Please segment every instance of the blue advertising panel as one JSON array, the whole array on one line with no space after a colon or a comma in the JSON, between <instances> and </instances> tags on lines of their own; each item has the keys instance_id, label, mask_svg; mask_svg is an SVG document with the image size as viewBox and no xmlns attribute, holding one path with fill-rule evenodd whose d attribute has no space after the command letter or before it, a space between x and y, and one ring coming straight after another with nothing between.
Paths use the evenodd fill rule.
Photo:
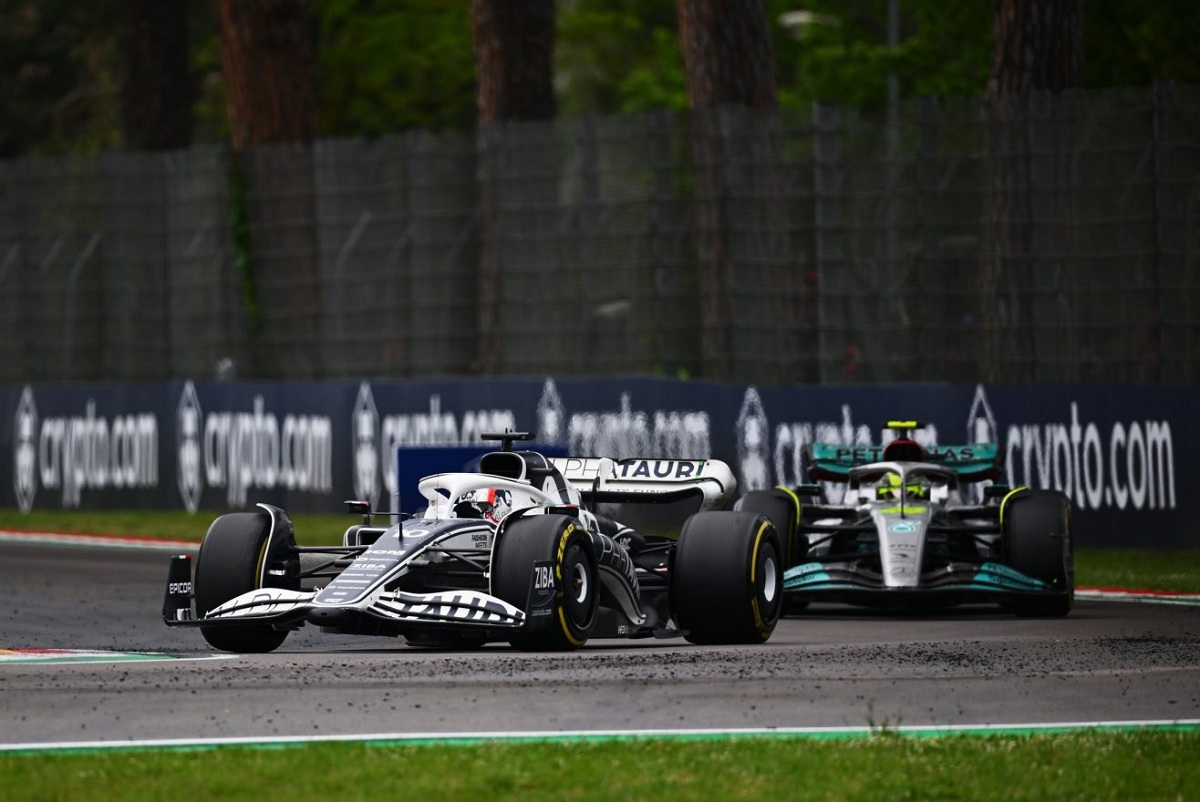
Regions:
<instances>
[{"instance_id":1,"label":"blue advertising panel","mask_svg":"<svg viewBox=\"0 0 1200 802\"><path fill-rule=\"evenodd\" d=\"M1200 392L1191 386L1080 385L989 385L755 386L638 377L599 379L453 379L430 381L299 382L178 382L142 384L32 385L0 391L0 448L12 458L0 460L0 497L7 506L30 509L181 508L197 512L201 526L216 512L268 501L295 512L337 512L346 498L368 499L380 510L392 510L393 498L415 494L415 474L462 469L458 457L481 449L480 433L512 430L533 431L544 448L576 456L718 458L730 463L743 490L807 481L803 451L813 441L879 445L887 419L916 419L928 425L917 438L944 444L996 441L1003 449L1010 484L1058 488L1072 498L1072 524L1079 544L1165 547L1200 546L1200 497L1184 491L1200 478L1190 447L1199 441L1195 414ZM397 450L414 458L398 461Z\"/></svg>"}]
</instances>

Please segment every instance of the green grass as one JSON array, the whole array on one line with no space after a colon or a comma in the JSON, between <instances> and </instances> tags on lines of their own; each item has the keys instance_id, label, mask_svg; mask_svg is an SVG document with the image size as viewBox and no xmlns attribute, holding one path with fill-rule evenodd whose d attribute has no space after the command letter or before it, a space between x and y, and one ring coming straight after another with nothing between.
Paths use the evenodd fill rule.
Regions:
<instances>
[{"instance_id":1,"label":"green grass","mask_svg":"<svg viewBox=\"0 0 1200 802\"><path fill-rule=\"evenodd\" d=\"M1120 587L1132 589L1164 590L1191 593L1200 592L1200 549L1169 550L1129 549L1078 549L1076 555L1077 585L1093 587Z\"/></svg>"},{"instance_id":2,"label":"green grass","mask_svg":"<svg viewBox=\"0 0 1200 802\"><path fill-rule=\"evenodd\" d=\"M276 799L373 800L391 798L443 800L615 800L638 799L713 800L1188 800L1200 798L1200 732L1143 731L1035 735L908 737L888 733L837 741L810 738L742 739L695 741L657 740L428 746L391 746L331 743L285 748L232 748L21 755L0 755L0 800L119 799L125 801L175 799L261 802Z\"/></svg>"},{"instance_id":3,"label":"green grass","mask_svg":"<svg viewBox=\"0 0 1200 802\"><path fill-rule=\"evenodd\" d=\"M1171 550L1079 548L1076 553L1077 585L1089 587L1115 587L1196 593L1200 591L1200 549ZM199 542L216 512L207 511L191 514L181 511L142 510L65 512L61 511L34 511L27 514L13 509L0 509L0 529L12 529L57 532L132 535ZM340 542L341 533L359 518L349 514L311 515L292 515L298 539L303 545L320 545Z\"/></svg>"},{"instance_id":4,"label":"green grass","mask_svg":"<svg viewBox=\"0 0 1200 802\"><path fill-rule=\"evenodd\" d=\"M0 509L0 529L50 532L124 535L199 542L218 512L202 511L192 514L185 511L165 510L135 510L33 511L25 513L9 508ZM291 515L299 539L304 543L314 545L340 542L341 535L347 527L361 520L358 516L348 514L306 515Z\"/></svg>"}]
</instances>

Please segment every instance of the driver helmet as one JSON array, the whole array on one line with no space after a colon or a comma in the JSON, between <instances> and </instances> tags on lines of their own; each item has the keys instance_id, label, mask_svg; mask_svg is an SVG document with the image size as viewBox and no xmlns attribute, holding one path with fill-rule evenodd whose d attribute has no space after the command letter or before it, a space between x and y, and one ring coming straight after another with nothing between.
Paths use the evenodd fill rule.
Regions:
<instances>
[{"instance_id":1,"label":"driver helmet","mask_svg":"<svg viewBox=\"0 0 1200 802\"><path fill-rule=\"evenodd\" d=\"M512 510L512 492L506 489L496 488L483 488L466 493L459 497L454 506L455 516L461 518L483 518L497 523Z\"/></svg>"},{"instance_id":2,"label":"driver helmet","mask_svg":"<svg viewBox=\"0 0 1200 802\"><path fill-rule=\"evenodd\" d=\"M926 500L930 497L929 483L924 477L910 476L902 489L901 484L901 478L899 474L893 471L888 471L877 485L876 495L877 499L887 499Z\"/></svg>"}]
</instances>

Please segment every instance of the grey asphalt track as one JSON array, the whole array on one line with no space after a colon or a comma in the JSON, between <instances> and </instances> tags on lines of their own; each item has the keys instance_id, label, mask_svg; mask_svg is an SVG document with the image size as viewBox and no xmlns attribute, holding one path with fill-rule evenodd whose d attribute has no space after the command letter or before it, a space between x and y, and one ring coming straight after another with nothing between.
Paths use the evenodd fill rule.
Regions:
<instances>
[{"instance_id":1,"label":"grey asphalt track","mask_svg":"<svg viewBox=\"0 0 1200 802\"><path fill-rule=\"evenodd\" d=\"M757 647L697 647L682 641L595 641L570 654L528 654L497 645L466 652L421 651L394 639L330 636L305 627L273 654L220 657L192 630L168 629L160 617L167 553L0 542L0 649L82 649L169 655L180 659L76 664L0 662L0 744L193 738L584 731L894 726L944 726L1189 720L1200 718L1200 607L1081 600L1065 619L1020 619L983 607L905 616L834 606L818 606L782 621L770 643Z\"/></svg>"}]
</instances>

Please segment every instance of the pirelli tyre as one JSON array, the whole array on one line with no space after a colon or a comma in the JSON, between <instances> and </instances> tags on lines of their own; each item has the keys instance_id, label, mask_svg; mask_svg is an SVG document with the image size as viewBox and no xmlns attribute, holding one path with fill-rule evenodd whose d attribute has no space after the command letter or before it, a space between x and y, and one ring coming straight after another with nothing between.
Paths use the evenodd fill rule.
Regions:
<instances>
[{"instance_id":1,"label":"pirelli tyre","mask_svg":"<svg viewBox=\"0 0 1200 802\"><path fill-rule=\"evenodd\" d=\"M1001 509L1002 535L1009 566L1026 575L1045 582L1053 595L1017 600L1010 604L1011 609L1019 616L1053 617L1067 615L1073 606L1074 588L1073 545L1069 527L1070 500L1060 491L1020 488L1004 499Z\"/></svg>"},{"instance_id":2,"label":"pirelli tyre","mask_svg":"<svg viewBox=\"0 0 1200 802\"><path fill-rule=\"evenodd\" d=\"M600 600L597 561L590 534L575 519L565 515L545 514L522 517L507 524L498 537L491 565L493 595L524 610L529 617L524 628L509 639L516 648L533 651L563 651L581 647L590 636L598 617Z\"/></svg>"},{"instance_id":3,"label":"pirelli tyre","mask_svg":"<svg viewBox=\"0 0 1200 802\"><path fill-rule=\"evenodd\" d=\"M748 491L735 503L734 510L763 514L775 524L783 549L783 566L788 567L802 563L807 555L808 545L807 538L796 533L799 509L797 497L781 489Z\"/></svg>"},{"instance_id":4,"label":"pirelli tyre","mask_svg":"<svg viewBox=\"0 0 1200 802\"><path fill-rule=\"evenodd\" d=\"M230 513L219 517L212 523L201 544L196 560L194 590L197 613L202 616L215 607L241 594L264 586L299 589L299 562L295 552L295 541L291 523L281 510L276 510L277 530L272 534L272 516L265 511ZM283 643L288 633L267 625L248 625L201 626L202 637L214 648L229 652L260 653L273 651Z\"/></svg>"},{"instance_id":5,"label":"pirelli tyre","mask_svg":"<svg viewBox=\"0 0 1200 802\"><path fill-rule=\"evenodd\" d=\"M778 533L772 521L764 515L743 511L713 511L694 514L684 524L673 559L670 592L672 614L677 626L685 631L687 640L699 644L745 644L764 643L770 637L780 617L783 603L781 549Z\"/></svg>"}]
</instances>

